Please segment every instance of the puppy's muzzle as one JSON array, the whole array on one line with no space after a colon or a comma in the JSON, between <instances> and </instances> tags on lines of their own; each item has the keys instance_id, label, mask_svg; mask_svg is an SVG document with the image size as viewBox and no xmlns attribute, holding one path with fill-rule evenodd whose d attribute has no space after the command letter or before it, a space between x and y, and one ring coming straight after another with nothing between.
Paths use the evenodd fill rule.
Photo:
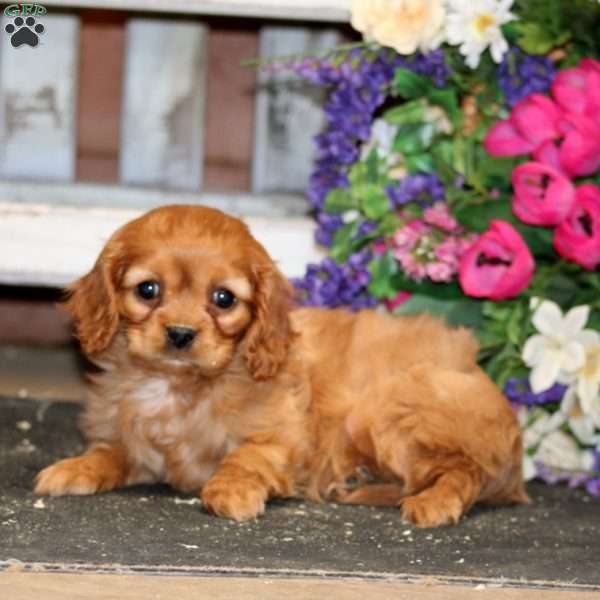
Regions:
<instances>
[{"instance_id":1,"label":"puppy's muzzle","mask_svg":"<svg viewBox=\"0 0 600 600\"><path fill-rule=\"evenodd\" d=\"M168 345L180 350L189 348L193 342L197 334L196 330L188 327L176 326L168 326L166 329L166 336Z\"/></svg>"}]
</instances>

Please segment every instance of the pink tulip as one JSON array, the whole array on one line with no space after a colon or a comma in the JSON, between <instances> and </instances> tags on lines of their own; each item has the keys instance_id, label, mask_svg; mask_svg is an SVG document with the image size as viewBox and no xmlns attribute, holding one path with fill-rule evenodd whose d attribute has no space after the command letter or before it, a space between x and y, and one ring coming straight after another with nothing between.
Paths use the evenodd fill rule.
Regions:
<instances>
[{"instance_id":1,"label":"pink tulip","mask_svg":"<svg viewBox=\"0 0 600 600\"><path fill-rule=\"evenodd\" d=\"M564 136L558 152L560 165L565 172L574 177L591 175L600 169L600 126L592 119L586 116L572 113L563 117L560 121L559 126Z\"/></svg>"},{"instance_id":2,"label":"pink tulip","mask_svg":"<svg viewBox=\"0 0 600 600\"><path fill-rule=\"evenodd\" d=\"M470 296L495 300L501 300L513 297L517 295L528 286L533 275L535 265L534 260L526 244L511 224L501 220L492 220L488 231L481 235L466 252L462 257L459 268L459 280L464 292Z\"/></svg>"},{"instance_id":3,"label":"pink tulip","mask_svg":"<svg viewBox=\"0 0 600 600\"><path fill-rule=\"evenodd\" d=\"M583 59L577 67L563 70L558 73L552 85L552 93L557 103L566 111L587 116L600 125L600 62L593 59Z\"/></svg>"},{"instance_id":4,"label":"pink tulip","mask_svg":"<svg viewBox=\"0 0 600 600\"><path fill-rule=\"evenodd\" d=\"M536 146L547 140L557 138L559 134L557 127L557 121L562 116L563 112L558 105L546 96L538 94L532 94L527 97L516 104L513 109L510 118L521 135Z\"/></svg>"},{"instance_id":5,"label":"pink tulip","mask_svg":"<svg viewBox=\"0 0 600 600\"><path fill-rule=\"evenodd\" d=\"M531 153L541 144L546 141L556 139L560 135L557 126L558 120L562 117L563 113L559 106L546 96L533 94L516 104L509 119L501 121L492 126L488 132L484 141L485 148L492 156L511 156Z\"/></svg>"},{"instance_id":6,"label":"pink tulip","mask_svg":"<svg viewBox=\"0 0 600 600\"><path fill-rule=\"evenodd\" d=\"M575 188L569 179L556 169L546 164L534 162L529 162L518 166L513 170L512 181L514 192L512 207L514 214L522 221L529 224L546 226L559 224L565 219L572 209L575 197Z\"/></svg>"},{"instance_id":7,"label":"pink tulip","mask_svg":"<svg viewBox=\"0 0 600 600\"><path fill-rule=\"evenodd\" d=\"M576 192L574 208L566 219L555 229L553 244L557 252L562 256L577 263L587 269L594 270L600 263L600 188L592 184L584 184L578 188Z\"/></svg>"}]
</instances>

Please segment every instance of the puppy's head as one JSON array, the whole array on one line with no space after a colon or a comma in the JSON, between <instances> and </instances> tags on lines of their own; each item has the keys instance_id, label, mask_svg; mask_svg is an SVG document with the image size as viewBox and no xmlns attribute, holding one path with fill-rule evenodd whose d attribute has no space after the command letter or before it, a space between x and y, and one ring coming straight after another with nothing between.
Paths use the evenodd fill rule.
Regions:
<instances>
[{"instance_id":1,"label":"puppy's head","mask_svg":"<svg viewBox=\"0 0 600 600\"><path fill-rule=\"evenodd\" d=\"M125 225L110 238L91 272L70 286L66 306L74 318L76 332L86 353L93 357L102 355L117 337L123 338L130 354L159 366L192 366L205 376L216 376L228 366L237 352L241 353L252 376L258 380L274 376L286 357L290 338L289 312L291 288L262 247L251 235L243 223L216 210L197 206L169 206L154 210Z\"/></svg>"}]
</instances>

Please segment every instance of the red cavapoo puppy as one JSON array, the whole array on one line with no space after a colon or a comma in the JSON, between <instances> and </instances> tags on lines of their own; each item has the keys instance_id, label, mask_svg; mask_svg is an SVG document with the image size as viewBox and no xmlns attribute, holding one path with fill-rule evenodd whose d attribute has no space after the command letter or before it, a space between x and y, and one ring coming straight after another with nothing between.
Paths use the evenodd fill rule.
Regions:
<instances>
[{"instance_id":1,"label":"red cavapoo puppy","mask_svg":"<svg viewBox=\"0 0 600 600\"><path fill-rule=\"evenodd\" d=\"M40 495L92 494L139 483L166 482L185 492L198 492L207 511L240 521L259 516L270 498L295 496L346 503L399 506L404 519L424 527L455 523L475 502L506 503L526 501L521 472L522 443L519 427L506 400L476 363L477 343L466 329L452 329L430 316L398 318L369 311L354 313L344 310L292 309L290 285L242 222L213 209L196 206L167 206L150 212L120 228L109 240L91 272L71 286L66 306L72 315L83 350L104 371L95 377L80 423L90 447L79 457L64 459L38 473L35 490Z\"/></svg>"}]
</instances>

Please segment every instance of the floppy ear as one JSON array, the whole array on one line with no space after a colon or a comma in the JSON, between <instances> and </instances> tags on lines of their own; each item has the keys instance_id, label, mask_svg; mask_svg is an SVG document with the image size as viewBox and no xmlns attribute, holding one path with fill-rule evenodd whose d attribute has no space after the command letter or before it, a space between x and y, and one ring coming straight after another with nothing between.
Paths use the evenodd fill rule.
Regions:
<instances>
[{"instance_id":1,"label":"floppy ear","mask_svg":"<svg viewBox=\"0 0 600 600\"><path fill-rule=\"evenodd\" d=\"M255 310L254 320L246 334L244 353L246 364L254 379L261 380L273 377L279 370L287 355L292 335L289 314L291 306L292 288L290 284L273 265L259 267L254 269L254 278L256 287Z\"/></svg>"},{"instance_id":2,"label":"floppy ear","mask_svg":"<svg viewBox=\"0 0 600 600\"><path fill-rule=\"evenodd\" d=\"M98 259L92 271L74 283L66 290L67 296L65 307L74 320L76 335L80 342L85 354L93 355L105 350L109 345L117 331L119 318L112 272L112 262L102 253Z\"/></svg>"}]
</instances>

